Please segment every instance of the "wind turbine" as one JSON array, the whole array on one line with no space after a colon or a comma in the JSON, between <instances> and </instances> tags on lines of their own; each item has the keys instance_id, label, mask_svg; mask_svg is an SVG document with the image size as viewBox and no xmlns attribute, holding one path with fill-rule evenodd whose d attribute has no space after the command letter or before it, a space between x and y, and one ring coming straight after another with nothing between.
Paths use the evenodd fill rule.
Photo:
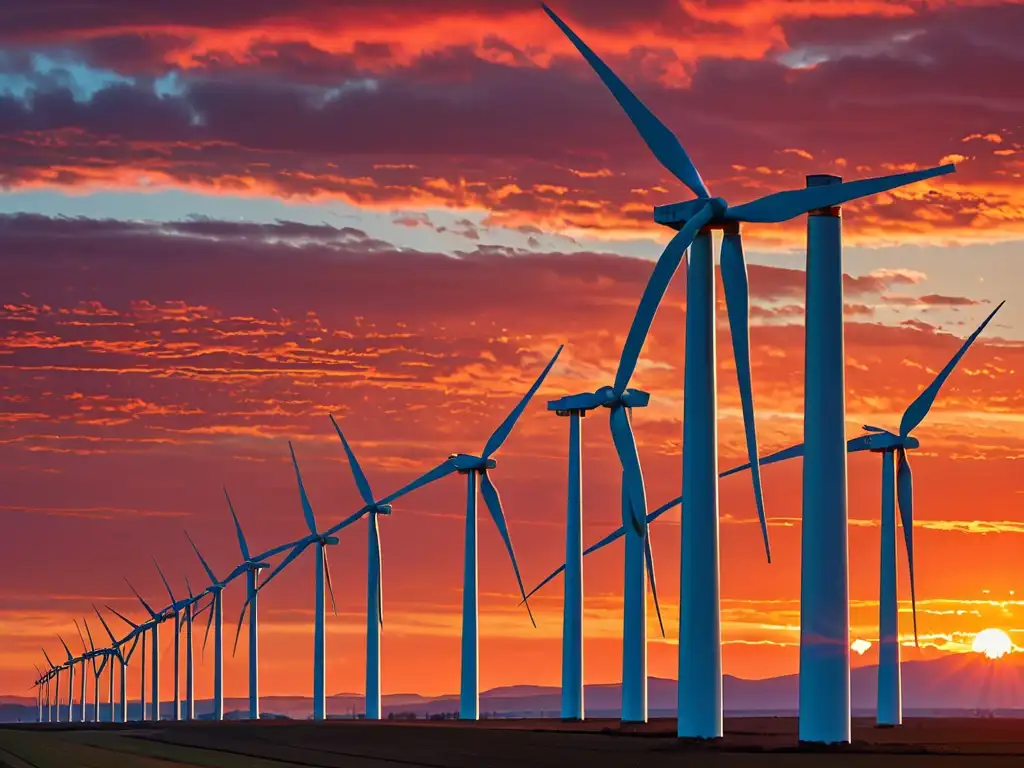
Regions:
<instances>
[{"instance_id":1,"label":"wind turbine","mask_svg":"<svg viewBox=\"0 0 1024 768\"><path fill-rule=\"evenodd\" d=\"M498 492L488 473L496 467L496 461L493 457L508 437L526 407L547 376L564 347L560 346L550 361L524 397L488 439L480 457L466 454L452 454L437 467L406 486L384 501L396 498L454 472L467 476L467 489L463 598L460 701L460 719L475 720L479 718L479 642L478 619L477 497L479 488L493 520L504 542L511 561L521 593L525 600L525 592ZM625 414L620 406L619 410L624 420ZM624 432L629 432L628 423Z\"/></svg>"},{"instance_id":2,"label":"wind turbine","mask_svg":"<svg viewBox=\"0 0 1024 768\"><path fill-rule=\"evenodd\" d=\"M191 595L186 599L176 600L167 580L158 563L154 557L154 562L170 599L170 605L160 613L166 617L168 614L173 615L174 623L174 681L173 685L174 709L173 720L181 721L180 674L180 646L181 610L187 610L195 600Z\"/></svg>"},{"instance_id":3,"label":"wind turbine","mask_svg":"<svg viewBox=\"0 0 1024 768\"><path fill-rule=\"evenodd\" d=\"M122 657L122 689L123 721L128 722L128 702L126 686L127 676L127 663L137 644L141 641L140 674L140 708L139 721L147 721L146 682L146 633L153 625L153 620L137 624L126 617L108 604L106 608L131 627L131 631L120 643L124 643L133 638L132 648L128 655ZM101 615L101 620L110 635L110 631Z\"/></svg>"},{"instance_id":4,"label":"wind turbine","mask_svg":"<svg viewBox=\"0 0 1024 768\"><path fill-rule=\"evenodd\" d=\"M44 722L43 717L43 705L44 689L47 685L47 677L48 673L44 674L37 664L34 663L33 666L37 673L37 678L33 685L36 689L37 703L37 722L40 723Z\"/></svg>"},{"instance_id":5,"label":"wind turbine","mask_svg":"<svg viewBox=\"0 0 1024 768\"><path fill-rule=\"evenodd\" d=\"M83 646L83 653L79 660L82 668L82 673L80 679L80 722L87 722L86 714L87 698L86 680L87 662L90 658L89 649L85 642L81 629L76 618L74 622L81 641Z\"/></svg>"},{"instance_id":6,"label":"wind turbine","mask_svg":"<svg viewBox=\"0 0 1024 768\"><path fill-rule=\"evenodd\" d=\"M336 615L336 606L325 547L338 544L339 539L335 536L317 530L314 514L307 496L293 447L289 440L289 448L298 486L302 510L310 534L294 543L291 551L257 589L262 590L285 568L312 544L316 546L314 641L313 700L313 720L326 720L325 663L325 587L330 593L332 606Z\"/></svg>"},{"instance_id":7,"label":"wind turbine","mask_svg":"<svg viewBox=\"0 0 1024 768\"><path fill-rule=\"evenodd\" d=\"M124 579L151 618L150 625L152 663L151 682L152 708L152 721L159 721L161 717L160 710L160 689L159 626L170 617L166 613L154 611L127 579Z\"/></svg>"},{"instance_id":8,"label":"wind turbine","mask_svg":"<svg viewBox=\"0 0 1024 768\"><path fill-rule=\"evenodd\" d=\"M74 664L76 659L63 639L59 634L58 637L67 655L66 668L68 672L68 684L67 688L68 692L68 723L74 722L73 709L74 675Z\"/></svg>"},{"instance_id":9,"label":"wind turbine","mask_svg":"<svg viewBox=\"0 0 1024 768\"><path fill-rule=\"evenodd\" d=\"M139 641L139 632L134 629L124 638L120 640L116 639L103 617L94 604L93 609L104 628L111 642L112 655L120 662L121 676L120 698L121 702L121 722L128 722L127 674L127 665ZM115 710L114 699L112 690L110 705L111 723L115 720ZM123 653L122 647L130 641L131 645L127 653ZM110 684L113 689L113 665L111 662L110 679Z\"/></svg>"},{"instance_id":10,"label":"wind turbine","mask_svg":"<svg viewBox=\"0 0 1024 768\"><path fill-rule=\"evenodd\" d=\"M330 417L345 450L350 468L365 506L349 518L327 532L335 533L363 516L368 519L366 661L365 719L378 720L382 718L380 634L383 623L382 580L382 559L380 545L379 516L392 514L390 501L398 498L398 494L388 497L387 501L376 501L368 481L333 414Z\"/></svg>"},{"instance_id":11,"label":"wind turbine","mask_svg":"<svg viewBox=\"0 0 1024 768\"><path fill-rule=\"evenodd\" d=\"M223 615L222 594L224 589L237 574L233 574L223 581L219 581L194 542L186 531L186 536L199 559L210 580L210 584L199 597L207 593L211 595L211 613L205 630L203 647L204 651L208 640L211 623L215 623L214 636L214 691L213 714L214 720L224 720L223 659ZM189 638L188 647L191 654L191 638ZM189 634L191 634L191 622L189 622Z\"/></svg>"},{"instance_id":12,"label":"wind turbine","mask_svg":"<svg viewBox=\"0 0 1024 768\"><path fill-rule=\"evenodd\" d=\"M259 572L270 566L266 559L292 547L293 543L285 544L254 556L251 555L241 526L226 488L224 492L235 527L243 561L234 571L228 581L238 575L246 573L246 595L239 621L233 648L233 656L236 651L241 627L247 608L251 605L249 628L249 719L258 720L260 716L259 702L258 651L258 612L257 597Z\"/></svg>"},{"instance_id":13,"label":"wind turbine","mask_svg":"<svg viewBox=\"0 0 1024 768\"><path fill-rule=\"evenodd\" d=\"M897 434L876 426L865 425L863 429L869 433L850 439L847 443L847 453L867 451L882 454L882 481L880 547L879 653L877 699L877 721L879 725L900 725L902 721L901 670L898 624L896 558L896 504L898 500L908 564L915 644L918 638L917 626L913 544L913 479L908 451L919 447L919 440L911 435L927 415L946 380L975 341L1005 302L1001 302L963 343L956 353L932 381L904 411ZM760 461L765 465L805 456L805 444L801 443L771 454ZM748 469L750 465L743 465L725 473L730 474Z\"/></svg>"},{"instance_id":14,"label":"wind turbine","mask_svg":"<svg viewBox=\"0 0 1024 768\"><path fill-rule=\"evenodd\" d=\"M683 455L683 500L688 512L682 524L678 709L678 736L714 738L722 736L721 630L719 597L717 452L714 277L711 229L723 229L721 267L741 394L748 450L754 474L755 496L764 529L750 378L747 273L740 235L740 223L780 223L808 213L834 216L840 204L955 171L952 165L852 182L820 184L812 179L808 188L775 193L735 207L711 194L679 140L546 4L544 9L601 78L659 162L693 192L697 199L654 209L655 221L678 230L660 257L642 297L624 348L623 358L637 359L659 304L683 256L689 247L687 293ZM810 741L850 741L847 561L845 522L845 455L840 468L830 466L825 456L818 476L807 477L814 512L803 517L834 517L837 500L843 517L841 530L836 520L805 526L802 565L801 702L800 739ZM807 349L808 397L806 428L816 434L825 455L832 442L837 414L840 429L844 420L842 354L836 359L835 327L838 323L838 348L842 348L842 303L841 270L833 276L830 266L811 268L810 251L838 250L838 225L809 224ZM843 657L813 639L815 634L841 643ZM835 488L825 490L825 472L833 486L841 484L841 501ZM832 393L818 398L817 389Z\"/></svg>"},{"instance_id":15,"label":"wind turbine","mask_svg":"<svg viewBox=\"0 0 1024 768\"><path fill-rule=\"evenodd\" d=\"M97 651L86 618L83 621L89 641L89 649L94 675L94 713L93 722L100 723L100 699L99 686L102 673L109 660L108 654L113 652L105 649ZM111 722L113 719L113 665L111 664L109 693L111 709ZM102 662L97 665L97 658L102 658Z\"/></svg>"},{"instance_id":16,"label":"wind turbine","mask_svg":"<svg viewBox=\"0 0 1024 768\"><path fill-rule=\"evenodd\" d=\"M54 681L52 700L53 698L52 711L50 701L50 692L48 686L47 722L60 722L60 672L62 667L53 664L43 647L42 651L50 668L48 673Z\"/></svg>"}]
</instances>

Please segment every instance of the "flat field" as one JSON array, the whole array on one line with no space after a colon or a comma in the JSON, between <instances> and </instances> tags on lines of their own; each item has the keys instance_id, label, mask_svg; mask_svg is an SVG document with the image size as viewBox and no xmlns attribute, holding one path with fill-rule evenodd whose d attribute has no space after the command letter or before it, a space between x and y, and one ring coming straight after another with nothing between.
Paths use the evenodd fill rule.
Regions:
<instances>
[{"instance_id":1,"label":"flat field","mask_svg":"<svg viewBox=\"0 0 1024 768\"><path fill-rule=\"evenodd\" d=\"M814 748L798 745L795 718L733 718L726 721L726 738L712 743L677 741L672 720L656 720L642 726L621 727L617 722L596 719L582 724L543 720L491 720L468 724L453 722L370 723L355 721L302 722L298 721L162 723L118 725L15 725L0 727L0 766L7 768L172 768L182 765L233 768L282 768L289 766L364 768L399 766L439 768L523 768L530 765L547 768L660 768L664 766L889 766L1024 766L1024 719L909 719L902 728L878 729L869 721L855 721L853 744L839 748Z\"/></svg>"}]
</instances>

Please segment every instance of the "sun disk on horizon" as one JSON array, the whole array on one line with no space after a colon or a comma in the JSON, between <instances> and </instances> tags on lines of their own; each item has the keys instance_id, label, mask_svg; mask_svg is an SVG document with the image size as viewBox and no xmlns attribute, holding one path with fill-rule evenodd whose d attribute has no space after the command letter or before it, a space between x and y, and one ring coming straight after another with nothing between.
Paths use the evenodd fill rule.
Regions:
<instances>
[{"instance_id":1,"label":"sun disk on horizon","mask_svg":"<svg viewBox=\"0 0 1024 768\"><path fill-rule=\"evenodd\" d=\"M1006 655L1014 650L1014 645L1008 634L1001 629L989 628L976 634L972 646L974 652L983 654L989 659L998 659Z\"/></svg>"}]
</instances>

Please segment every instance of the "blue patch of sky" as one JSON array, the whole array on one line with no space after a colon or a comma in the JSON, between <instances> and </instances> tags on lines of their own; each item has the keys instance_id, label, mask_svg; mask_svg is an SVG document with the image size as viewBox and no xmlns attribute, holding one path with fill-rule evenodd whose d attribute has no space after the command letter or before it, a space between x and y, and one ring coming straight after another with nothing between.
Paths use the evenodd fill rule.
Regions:
<instances>
[{"instance_id":1,"label":"blue patch of sky","mask_svg":"<svg viewBox=\"0 0 1024 768\"><path fill-rule=\"evenodd\" d=\"M116 85L133 84L134 80L110 70L91 67L69 56L60 54L30 53L28 57L28 66L13 66L18 60L12 56L0 57L0 93L27 101L33 91L63 88L69 90L76 101L85 102L90 100L100 91Z\"/></svg>"}]
</instances>

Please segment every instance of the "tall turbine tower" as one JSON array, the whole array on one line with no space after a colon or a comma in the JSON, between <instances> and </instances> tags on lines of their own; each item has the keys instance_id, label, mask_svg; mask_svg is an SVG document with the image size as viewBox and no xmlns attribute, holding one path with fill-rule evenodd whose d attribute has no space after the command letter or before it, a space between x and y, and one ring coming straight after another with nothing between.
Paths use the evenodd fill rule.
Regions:
<instances>
[{"instance_id":1,"label":"tall turbine tower","mask_svg":"<svg viewBox=\"0 0 1024 768\"><path fill-rule=\"evenodd\" d=\"M210 585L197 597L208 594L212 597L210 605L211 614L207 621L203 645L204 651L208 640L211 624L215 624L214 633L214 677L213 718L219 721L224 719L223 653L223 607L222 603L223 591L231 580L238 574L233 574L223 581L219 581L194 542L186 531L186 536L200 561L210 581ZM192 654L192 643L189 639L187 653ZM188 628L191 629L191 621Z\"/></svg>"},{"instance_id":2,"label":"tall turbine tower","mask_svg":"<svg viewBox=\"0 0 1024 768\"><path fill-rule=\"evenodd\" d=\"M75 721L74 714L74 703L73 699L74 687L74 666L76 659L63 639L59 634L58 638L63 646L67 656L66 668L68 681L67 686L68 699L67 722L71 723Z\"/></svg>"},{"instance_id":3,"label":"tall turbine tower","mask_svg":"<svg viewBox=\"0 0 1024 768\"><path fill-rule=\"evenodd\" d=\"M496 461L493 457L508 437L528 404L545 379L562 350L561 345L551 360L523 398L487 441L480 457L467 454L452 454L436 468L405 487L394 496L403 495L454 472L465 475L467 479L467 488L463 596L460 704L460 720L475 720L479 718L479 646L478 613L477 502L478 490L483 496L492 518L504 542L515 573L520 591L525 601L525 592L498 492L488 473L496 467Z\"/></svg>"},{"instance_id":4,"label":"tall turbine tower","mask_svg":"<svg viewBox=\"0 0 1024 768\"><path fill-rule=\"evenodd\" d=\"M53 707L52 712L48 713L48 722L60 722L60 673L63 666L54 665L43 647L42 651L46 660L50 667L50 674L53 679L53 693L52 691Z\"/></svg>"},{"instance_id":5,"label":"tall turbine tower","mask_svg":"<svg viewBox=\"0 0 1024 768\"><path fill-rule=\"evenodd\" d=\"M93 722L100 723L100 696L99 689L101 676L108 663L112 649L104 649L97 651L86 619L83 619L89 642L91 659L94 675L94 705ZM109 693L111 708L113 704L113 677L111 672ZM98 658L102 659L101 663L97 663Z\"/></svg>"},{"instance_id":6,"label":"tall turbine tower","mask_svg":"<svg viewBox=\"0 0 1024 768\"><path fill-rule=\"evenodd\" d=\"M736 207L713 197L678 139L561 19L545 6L546 10L610 90L658 161L692 191L697 199L655 208L654 220L678 231L659 258L642 298L625 346L639 354L658 306L688 248L686 355L683 450L683 498L686 509L681 535L678 733L680 737L721 738L723 726L719 576L714 278L711 231L722 228L722 275L743 403L749 453L757 455L750 385L747 276L740 235L740 223L779 223L813 212L809 222L806 428L814 445L815 471L805 468L801 611L800 740L816 742L842 742L850 739L848 590L846 532L841 268L837 223L820 223L841 204L953 171L953 165L853 182L828 184L772 194ZM756 503L762 511L757 462L753 460Z\"/></svg>"},{"instance_id":7,"label":"tall turbine tower","mask_svg":"<svg viewBox=\"0 0 1024 768\"><path fill-rule=\"evenodd\" d=\"M881 455L882 461L880 548L879 653L877 699L877 721L879 725L893 726L902 724L902 694L897 592L896 543L896 504L898 500L909 571L914 634L917 642L916 600L913 549L913 480L908 451L919 447L919 441L911 434L926 417L946 380L975 341L1004 304L1000 303L965 341L956 353L932 381L904 411L898 433L868 425L863 426L868 433L851 439L846 444L847 453L870 451ZM798 444L771 454L760 462L765 465L800 457L807 461L805 444ZM742 465L725 474L746 470L750 465Z\"/></svg>"},{"instance_id":8,"label":"tall turbine tower","mask_svg":"<svg viewBox=\"0 0 1024 768\"><path fill-rule=\"evenodd\" d=\"M174 675L173 688L173 713L172 720L181 721L180 670L180 645L181 613L189 608L195 600L191 595L186 599L176 600L167 580L158 563L154 557L154 562L170 599L170 605L160 613L165 616L173 616L174 622L174 650L173 671Z\"/></svg>"},{"instance_id":9,"label":"tall turbine tower","mask_svg":"<svg viewBox=\"0 0 1024 768\"><path fill-rule=\"evenodd\" d=\"M152 620L140 624L136 624L108 604L106 608L131 627L131 631L122 642L126 642L130 637L140 644L141 653L139 666L140 672L140 704L139 721L147 721L146 662L146 632L154 625ZM127 660L126 656L124 663L122 683L122 699L124 706L124 716L126 722L128 715L128 699L124 689Z\"/></svg>"},{"instance_id":10,"label":"tall turbine tower","mask_svg":"<svg viewBox=\"0 0 1024 768\"><path fill-rule=\"evenodd\" d=\"M127 665L139 641L139 635L134 629L124 638L117 640L97 608L93 606L94 611L101 622L111 642L111 647L114 657L118 660L121 672L120 689L121 714L120 722L128 722L127 674ZM117 718L115 712L114 699L112 693L110 708L110 721L114 722ZM131 644L126 654L122 648L130 642ZM111 686L113 686L113 666L111 662Z\"/></svg>"},{"instance_id":11,"label":"tall turbine tower","mask_svg":"<svg viewBox=\"0 0 1024 768\"><path fill-rule=\"evenodd\" d=\"M294 546L294 543L285 544L254 556L250 552L241 526L226 488L224 492L234 524L243 561L233 572L228 581L242 573L246 574L246 597L240 617L233 648L233 656L236 651L242 622L247 608L251 605L248 640L249 644L249 719L258 720L260 716L258 665L259 660L258 645L258 607L257 602L258 580L260 571L269 567L268 558Z\"/></svg>"},{"instance_id":12,"label":"tall turbine tower","mask_svg":"<svg viewBox=\"0 0 1024 768\"><path fill-rule=\"evenodd\" d=\"M82 668L82 672L79 685L80 693L80 697L79 722L86 722L87 691L86 680L87 663L90 658L90 653L80 626L75 618L74 622L81 641L83 646L83 653L79 660Z\"/></svg>"},{"instance_id":13,"label":"tall turbine tower","mask_svg":"<svg viewBox=\"0 0 1024 768\"><path fill-rule=\"evenodd\" d=\"M292 551L270 574L258 589L264 588L285 568L291 563L310 545L316 545L315 578L314 656L313 685L313 720L326 720L325 653L325 587L330 594L332 605L336 615L336 606L325 547L338 544L338 537L318 531L314 514L306 493L293 447L289 441L291 457L296 476L303 513L310 535L294 543Z\"/></svg>"},{"instance_id":14,"label":"tall turbine tower","mask_svg":"<svg viewBox=\"0 0 1024 768\"><path fill-rule=\"evenodd\" d=\"M127 579L124 579L150 617L151 657L152 668L151 673L151 709L152 720L157 721L161 720L160 705L160 652L159 629L160 625L169 618L169 614L161 612L154 611Z\"/></svg>"}]
</instances>

